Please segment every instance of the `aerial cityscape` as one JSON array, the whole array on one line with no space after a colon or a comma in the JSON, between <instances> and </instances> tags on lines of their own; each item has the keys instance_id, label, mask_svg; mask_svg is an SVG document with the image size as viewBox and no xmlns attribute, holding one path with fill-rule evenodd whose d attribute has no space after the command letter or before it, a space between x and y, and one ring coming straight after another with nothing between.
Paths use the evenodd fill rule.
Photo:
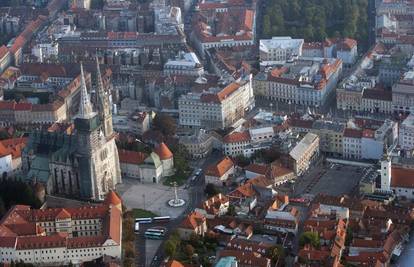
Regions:
<instances>
[{"instance_id":1,"label":"aerial cityscape","mask_svg":"<svg viewBox=\"0 0 414 267\"><path fill-rule=\"evenodd\" d=\"M414 267L414 0L0 0L0 267L62 266L187 267Z\"/></svg>"}]
</instances>

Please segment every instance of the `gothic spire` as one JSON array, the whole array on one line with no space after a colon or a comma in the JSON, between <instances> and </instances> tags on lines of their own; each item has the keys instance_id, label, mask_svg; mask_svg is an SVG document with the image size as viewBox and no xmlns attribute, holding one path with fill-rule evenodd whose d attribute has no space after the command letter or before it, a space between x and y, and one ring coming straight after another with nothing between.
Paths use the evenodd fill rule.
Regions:
<instances>
[{"instance_id":1,"label":"gothic spire","mask_svg":"<svg viewBox=\"0 0 414 267\"><path fill-rule=\"evenodd\" d=\"M96 54L96 59L97 77L97 91L98 103L103 101L104 93L104 89L103 84L102 77L99 65L98 57Z\"/></svg>"},{"instance_id":2,"label":"gothic spire","mask_svg":"<svg viewBox=\"0 0 414 267\"><path fill-rule=\"evenodd\" d=\"M86 85L82 62L80 66L81 70L81 97L80 101L79 108L78 118L87 119L91 118L94 114L92 107L87 90Z\"/></svg>"}]
</instances>

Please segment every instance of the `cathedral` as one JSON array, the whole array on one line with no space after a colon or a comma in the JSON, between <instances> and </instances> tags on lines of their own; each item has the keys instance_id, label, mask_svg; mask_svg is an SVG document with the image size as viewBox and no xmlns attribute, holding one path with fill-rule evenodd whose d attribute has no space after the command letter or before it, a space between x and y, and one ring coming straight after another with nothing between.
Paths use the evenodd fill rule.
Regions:
<instances>
[{"instance_id":1,"label":"cathedral","mask_svg":"<svg viewBox=\"0 0 414 267\"><path fill-rule=\"evenodd\" d=\"M111 106L108 94L104 88L98 61L97 62L97 86L96 90L97 97L96 110L94 110L86 87L83 69L81 64L81 87L79 109L78 113L74 120L74 126L72 132L47 131L43 130L33 132L30 136L28 143L22 154L22 166L27 181L33 183L40 183L44 185L48 194L64 196L75 198L95 200L103 200L109 191L115 189L116 184L121 183L121 175L118 152L115 142L115 133L113 132Z\"/></svg>"}]
</instances>

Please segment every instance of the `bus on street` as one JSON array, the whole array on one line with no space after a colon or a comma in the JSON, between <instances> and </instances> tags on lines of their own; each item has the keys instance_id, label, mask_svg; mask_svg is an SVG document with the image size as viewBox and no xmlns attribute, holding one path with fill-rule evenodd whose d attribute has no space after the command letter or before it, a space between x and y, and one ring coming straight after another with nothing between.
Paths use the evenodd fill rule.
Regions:
<instances>
[{"instance_id":1,"label":"bus on street","mask_svg":"<svg viewBox=\"0 0 414 267\"><path fill-rule=\"evenodd\" d=\"M152 223L153 219L151 218L135 218L135 222L140 222L138 223L145 224Z\"/></svg>"},{"instance_id":2,"label":"bus on street","mask_svg":"<svg viewBox=\"0 0 414 267\"><path fill-rule=\"evenodd\" d=\"M150 239L156 239L160 240L164 238L164 235L160 233L154 232L149 232L147 231L144 233L145 237L145 238Z\"/></svg>"}]
</instances>

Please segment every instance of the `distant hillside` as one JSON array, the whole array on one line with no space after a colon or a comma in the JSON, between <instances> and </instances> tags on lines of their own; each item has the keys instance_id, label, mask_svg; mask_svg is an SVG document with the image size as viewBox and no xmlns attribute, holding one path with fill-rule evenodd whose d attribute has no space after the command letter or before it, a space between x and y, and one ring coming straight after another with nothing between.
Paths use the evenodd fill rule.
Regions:
<instances>
[{"instance_id":1,"label":"distant hillside","mask_svg":"<svg viewBox=\"0 0 414 267\"><path fill-rule=\"evenodd\" d=\"M285 35L295 37L303 38L307 41L319 41L323 40L327 37L350 37L358 40L359 46L363 47L367 45L368 37L367 14L368 0L264 0L266 2L262 17L263 21L262 38L267 38L272 36Z\"/></svg>"}]
</instances>

